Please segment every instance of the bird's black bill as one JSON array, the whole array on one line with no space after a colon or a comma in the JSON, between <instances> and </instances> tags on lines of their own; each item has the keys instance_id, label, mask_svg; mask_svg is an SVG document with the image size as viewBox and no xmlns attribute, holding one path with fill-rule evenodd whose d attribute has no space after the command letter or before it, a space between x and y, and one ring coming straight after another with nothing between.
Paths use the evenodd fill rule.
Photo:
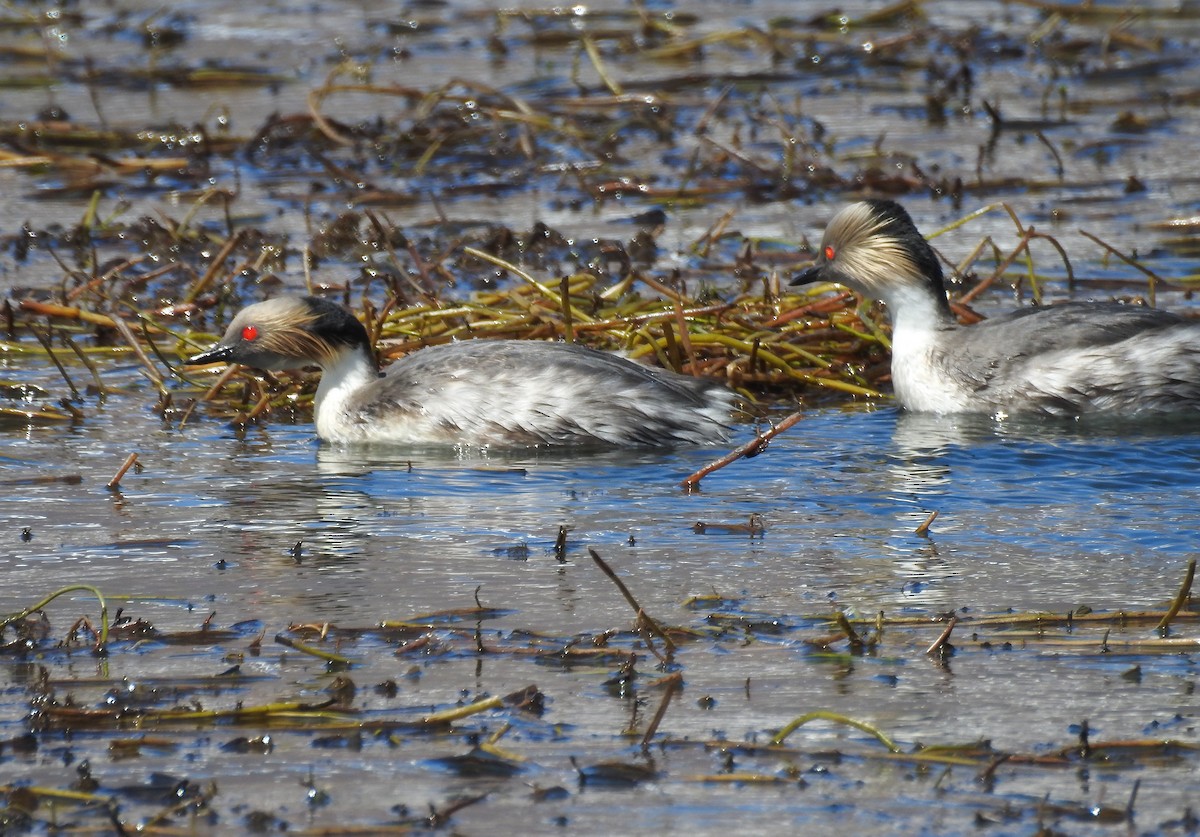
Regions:
<instances>
[{"instance_id":1,"label":"bird's black bill","mask_svg":"<svg viewBox=\"0 0 1200 837\"><path fill-rule=\"evenodd\" d=\"M187 365L199 365L220 362L230 362L232 354L232 347L228 346L217 345L186 360Z\"/></svg>"},{"instance_id":2,"label":"bird's black bill","mask_svg":"<svg viewBox=\"0 0 1200 837\"><path fill-rule=\"evenodd\" d=\"M790 286L795 286L809 284L825 280L822 274L822 265L813 265L797 274L793 277L789 283Z\"/></svg>"}]
</instances>

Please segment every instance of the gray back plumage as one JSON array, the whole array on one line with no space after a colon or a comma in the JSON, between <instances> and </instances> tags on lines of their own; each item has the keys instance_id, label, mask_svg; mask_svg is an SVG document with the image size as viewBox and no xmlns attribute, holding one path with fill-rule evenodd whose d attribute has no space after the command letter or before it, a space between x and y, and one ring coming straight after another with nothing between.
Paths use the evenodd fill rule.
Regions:
<instances>
[{"instance_id":1,"label":"gray back plumage","mask_svg":"<svg viewBox=\"0 0 1200 837\"><path fill-rule=\"evenodd\" d=\"M1081 302L1018 310L968 327L948 328L936 361L951 374L967 379L983 404L1067 416L1096 412L1128 413L1200 409L1200 323L1159 309L1110 303Z\"/></svg>"},{"instance_id":2,"label":"gray back plumage","mask_svg":"<svg viewBox=\"0 0 1200 837\"><path fill-rule=\"evenodd\" d=\"M421 349L389 366L382 378L358 391L347 412L376 427L418 417L435 431L440 427L449 443L461 438L483 439L498 444L602 444L652 446L711 443L726 440L733 393L716 382L645 367L624 358L569 344L505 340L475 340Z\"/></svg>"}]
</instances>

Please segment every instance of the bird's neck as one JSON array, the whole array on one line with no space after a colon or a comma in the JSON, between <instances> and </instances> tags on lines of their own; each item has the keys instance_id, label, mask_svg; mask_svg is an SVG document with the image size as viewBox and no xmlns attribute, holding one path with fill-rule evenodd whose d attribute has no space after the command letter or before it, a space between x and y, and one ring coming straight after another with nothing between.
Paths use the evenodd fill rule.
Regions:
<instances>
[{"instance_id":1,"label":"bird's neck","mask_svg":"<svg viewBox=\"0 0 1200 837\"><path fill-rule=\"evenodd\" d=\"M906 409L937 412L957 412L965 405L963 389L952 379L947 377L944 363L948 333L957 327L943 292L939 297L929 286L908 285L894 290L887 301L893 323L891 372L894 392L898 403Z\"/></svg>"},{"instance_id":2,"label":"bird's neck","mask_svg":"<svg viewBox=\"0 0 1200 837\"><path fill-rule=\"evenodd\" d=\"M888 288L887 294L881 296L888 309L895 331L899 331L933 329L953 324L955 320L947 301L944 290L923 282L897 284Z\"/></svg>"},{"instance_id":3,"label":"bird's neck","mask_svg":"<svg viewBox=\"0 0 1200 837\"><path fill-rule=\"evenodd\" d=\"M344 412L357 392L380 376L374 359L365 347L346 348L333 363L323 368L314 403L314 417L319 437L329 438L328 425L335 423Z\"/></svg>"},{"instance_id":4,"label":"bird's neck","mask_svg":"<svg viewBox=\"0 0 1200 837\"><path fill-rule=\"evenodd\" d=\"M930 362L929 358L947 329L953 328L955 321L943 294L939 297L927 285L900 285L891 289L884 301L887 306L892 322L892 365L894 378L898 367L924 367Z\"/></svg>"}]
</instances>

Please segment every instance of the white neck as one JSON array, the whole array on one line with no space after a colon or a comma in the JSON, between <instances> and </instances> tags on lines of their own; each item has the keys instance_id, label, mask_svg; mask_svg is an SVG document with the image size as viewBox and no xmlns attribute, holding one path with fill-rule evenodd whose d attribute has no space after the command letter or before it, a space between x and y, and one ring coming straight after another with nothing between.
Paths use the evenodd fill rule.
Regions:
<instances>
[{"instance_id":1,"label":"white neck","mask_svg":"<svg viewBox=\"0 0 1200 837\"><path fill-rule=\"evenodd\" d=\"M928 289L911 285L894 288L886 301L893 321L891 368L894 392L900 405L906 409L943 413L961 411L969 399L969 394L947 374L942 362L944 353L939 348L947 333L955 324Z\"/></svg>"},{"instance_id":2,"label":"white neck","mask_svg":"<svg viewBox=\"0 0 1200 837\"><path fill-rule=\"evenodd\" d=\"M900 328L902 323L907 327L918 325L928 327L943 325L949 321L940 300L936 298L933 291L922 277L916 282L896 280L885 287L872 289L886 305L895 327Z\"/></svg>"},{"instance_id":3,"label":"white neck","mask_svg":"<svg viewBox=\"0 0 1200 837\"><path fill-rule=\"evenodd\" d=\"M373 361L364 350L351 349L343 352L334 364L323 370L314 401L314 419L318 435L327 441L338 441L344 435L345 421L343 417L355 393L378 378L378 371Z\"/></svg>"}]
</instances>

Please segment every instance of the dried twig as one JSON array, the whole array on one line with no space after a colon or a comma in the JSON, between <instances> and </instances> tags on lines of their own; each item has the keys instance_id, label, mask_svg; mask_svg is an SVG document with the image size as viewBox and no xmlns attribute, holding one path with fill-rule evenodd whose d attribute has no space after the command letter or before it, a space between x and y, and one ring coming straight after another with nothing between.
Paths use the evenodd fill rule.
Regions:
<instances>
[{"instance_id":1,"label":"dried twig","mask_svg":"<svg viewBox=\"0 0 1200 837\"><path fill-rule=\"evenodd\" d=\"M703 478L712 473L741 458L750 458L763 452L772 438L788 429L800 421L803 417L803 413L797 412L788 416L768 431L758 434L755 438L720 458L706 465L688 477L680 483L681 487L690 491L696 489Z\"/></svg>"},{"instance_id":2,"label":"dried twig","mask_svg":"<svg viewBox=\"0 0 1200 837\"><path fill-rule=\"evenodd\" d=\"M1188 599L1196 570L1197 562L1194 558L1189 561L1183 582L1169 609L1157 625L1157 630L1164 634L1168 631L1170 623L1180 611Z\"/></svg>"},{"instance_id":3,"label":"dried twig","mask_svg":"<svg viewBox=\"0 0 1200 837\"><path fill-rule=\"evenodd\" d=\"M47 336L43 334L41 330L36 328L30 328L35 337L44 348L48 357L57 368L72 393L74 400L81 400L81 395L64 367L55 354L52 346Z\"/></svg>"},{"instance_id":4,"label":"dried twig","mask_svg":"<svg viewBox=\"0 0 1200 837\"><path fill-rule=\"evenodd\" d=\"M616 573L593 548L589 548L589 554L597 565L613 582L649 631L663 641L668 650L673 652L676 647L672 640L662 630L654 619L649 616Z\"/></svg>"},{"instance_id":5,"label":"dried twig","mask_svg":"<svg viewBox=\"0 0 1200 837\"><path fill-rule=\"evenodd\" d=\"M1153 271L1147 268L1137 260L1127 256L1115 248L1094 235L1080 228L1079 233L1102 247L1108 252L1142 273L1148 277L1148 283L1147 294L1150 307L1156 307L1156 288L1158 283L1163 283L1162 278Z\"/></svg>"},{"instance_id":6,"label":"dried twig","mask_svg":"<svg viewBox=\"0 0 1200 837\"><path fill-rule=\"evenodd\" d=\"M666 687L657 709L642 738L641 745L643 749L647 747L650 741L656 733L670 703L674 696L683 684L683 678L681 672L676 672L658 681Z\"/></svg>"},{"instance_id":7,"label":"dried twig","mask_svg":"<svg viewBox=\"0 0 1200 837\"><path fill-rule=\"evenodd\" d=\"M108 483L106 487L110 490L118 490L121 480L128 471L137 461L138 455L136 452L129 455L113 477Z\"/></svg>"},{"instance_id":8,"label":"dried twig","mask_svg":"<svg viewBox=\"0 0 1200 837\"><path fill-rule=\"evenodd\" d=\"M930 527L939 514L937 510L932 510L922 523L916 528L915 533L920 536L927 536L929 531Z\"/></svg>"},{"instance_id":9,"label":"dried twig","mask_svg":"<svg viewBox=\"0 0 1200 837\"><path fill-rule=\"evenodd\" d=\"M952 617L939 637L929 647L926 651L927 654L940 654L947 648L949 639L958 620L957 617Z\"/></svg>"}]
</instances>

